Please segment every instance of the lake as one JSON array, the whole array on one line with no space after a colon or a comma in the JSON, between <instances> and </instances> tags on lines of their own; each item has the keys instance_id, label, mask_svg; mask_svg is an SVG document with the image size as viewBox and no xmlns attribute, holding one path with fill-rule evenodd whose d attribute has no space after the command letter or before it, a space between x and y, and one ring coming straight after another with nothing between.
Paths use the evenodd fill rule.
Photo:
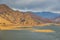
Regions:
<instances>
[{"instance_id":1,"label":"lake","mask_svg":"<svg viewBox=\"0 0 60 40\"><path fill-rule=\"evenodd\" d=\"M10 30L0 31L0 40L60 40L60 26L46 26L42 27L34 27L31 29L50 29L56 31L54 32L49 32L47 33L43 32L45 33L41 32L31 32L33 31L26 29L28 30L24 29L26 30Z\"/></svg>"}]
</instances>

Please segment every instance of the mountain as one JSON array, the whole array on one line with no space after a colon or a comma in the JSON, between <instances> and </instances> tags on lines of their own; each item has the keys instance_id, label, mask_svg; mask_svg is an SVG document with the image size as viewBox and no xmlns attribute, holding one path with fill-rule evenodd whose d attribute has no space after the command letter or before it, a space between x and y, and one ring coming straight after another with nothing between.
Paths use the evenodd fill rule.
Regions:
<instances>
[{"instance_id":1,"label":"mountain","mask_svg":"<svg viewBox=\"0 0 60 40\"><path fill-rule=\"evenodd\" d=\"M52 19L57 17L60 16L60 14L51 12L32 12L37 15L45 18Z\"/></svg>"},{"instance_id":2,"label":"mountain","mask_svg":"<svg viewBox=\"0 0 60 40\"><path fill-rule=\"evenodd\" d=\"M60 16L59 16L55 18L52 20L56 23L60 23Z\"/></svg>"},{"instance_id":3,"label":"mountain","mask_svg":"<svg viewBox=\"0 0 60 40\"><path fill-rule=\"evenodd\" d=\"M7 25L10 24L10 25L20 25L20 26L23 25L23 26L36 26L41 24L45 24L45 23L51 23L52 21L50 19L44 18L40 16L37 16L37 15L31 12L21 12L17 10L16 11L12 10L11 8L4 4L0 4L0 17L3 18L3 19L0 19L0 20L3 20L3 21L6 20L6 21L9 21L9 23L6 22L2 22L0 21L0 24L2 23L3 24ZM3 19L4 19L4 20Z\"/></svg>"}]
</instances>

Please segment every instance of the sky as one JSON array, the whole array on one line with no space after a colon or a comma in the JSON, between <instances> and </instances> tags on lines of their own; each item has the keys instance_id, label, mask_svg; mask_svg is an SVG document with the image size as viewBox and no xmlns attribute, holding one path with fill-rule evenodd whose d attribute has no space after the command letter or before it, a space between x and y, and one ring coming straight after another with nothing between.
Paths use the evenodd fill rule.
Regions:
<instances>
[{"instance_id":1,"label":"sky","mask_svg":"<svg viewBox=\"0 0 60 40\"><path fill-rule=\"evenodd\" d=\"M29 11L38 11L36 12L44 11L55 12L60 13L60 0L0 0L0 4L5 4L11 7L11 8L16 10L16 9L20 10Z\"/></svg>"}]
</instances>

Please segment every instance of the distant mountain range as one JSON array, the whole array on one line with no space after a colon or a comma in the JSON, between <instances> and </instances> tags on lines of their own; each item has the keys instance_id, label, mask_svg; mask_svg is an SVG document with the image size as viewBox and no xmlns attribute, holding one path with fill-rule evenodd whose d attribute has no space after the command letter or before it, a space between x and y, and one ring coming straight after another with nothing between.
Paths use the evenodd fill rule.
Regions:
<instances>
[{"instance_id":1,"label":"distant mountain range","mask_svg":"<svg viewBox=\"0 0 60 40\"><path fill-rule=\"evenodd\" d=\"M42 17L50 19L53 19L60 16L60 14L51 12L32 12L35 14Z\"/></svg>"},{"instance_id":2,"label":"distant mountain range","mask_svg":"<svg viewBox=\"0 0 60 40\"><path fill-rule=\"evenodd\" d=\"M58 20L59 21L60 19L58 20L58 18L55 19L55 20L52 21L52 19L49 18L55 18L55 17L60 16L59 14L51 13L51 12L20 12L20 11L15 11L13 10L9 7L7 5L3 4L0 5L0 17L6 19L7 21L10 21L12 24L17 24L17 25L31 25L34 26L35 25L45 24L45 23L52 23L52 22L55 22L55 20ZM60 17L59 18L60 18ZM0 22L1 23L1 22ZM5 23L6 24L6 23Z\"/></svg>"},{"instance_id":3,"label":"distant mountain range","mask_svg":"<svg viewBox=\"0 0 60 40\"><path fill-rule=\"evenodd\" d=\"M49 19L54 23L60 23L60 14L58 13L46 12L33 12L35 15L43 17Z\"/></svg>"}]
</instances>

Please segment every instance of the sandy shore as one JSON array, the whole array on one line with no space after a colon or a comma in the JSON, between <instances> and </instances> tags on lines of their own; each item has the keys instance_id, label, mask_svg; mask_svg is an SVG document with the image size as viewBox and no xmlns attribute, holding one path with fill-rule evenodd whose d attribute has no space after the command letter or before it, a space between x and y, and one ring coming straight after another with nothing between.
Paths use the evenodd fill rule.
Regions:
<instances>
[{"instance_id":1,"label":"sandy shore","mask_svg":"<svg viewBox=\"0 0 60 40\"><path fill-rule=\"evenodd\" d=\"M32 32L48 32L46 33L52 32L56 32L54 30L46 29L47 30L41 29L43 30L32 30Z\"/></svg>"},{"instance_id":2,"label":"sandy shore","mask_svg":"<svg viewBox=\"0 0 60 40\"><path fill-rule=\"evenodd\" d=\"M21 27L17 26L19 27L11 26L7 27L9 26L0 26L0 30L30 30L32 32L43 32L47 33L52 32L56 32L54 30L46 29L47 30L43 29L42 30L40 29L41 30L35 29L34 29L31 27Z\"/></svg>"}]
</instances>

